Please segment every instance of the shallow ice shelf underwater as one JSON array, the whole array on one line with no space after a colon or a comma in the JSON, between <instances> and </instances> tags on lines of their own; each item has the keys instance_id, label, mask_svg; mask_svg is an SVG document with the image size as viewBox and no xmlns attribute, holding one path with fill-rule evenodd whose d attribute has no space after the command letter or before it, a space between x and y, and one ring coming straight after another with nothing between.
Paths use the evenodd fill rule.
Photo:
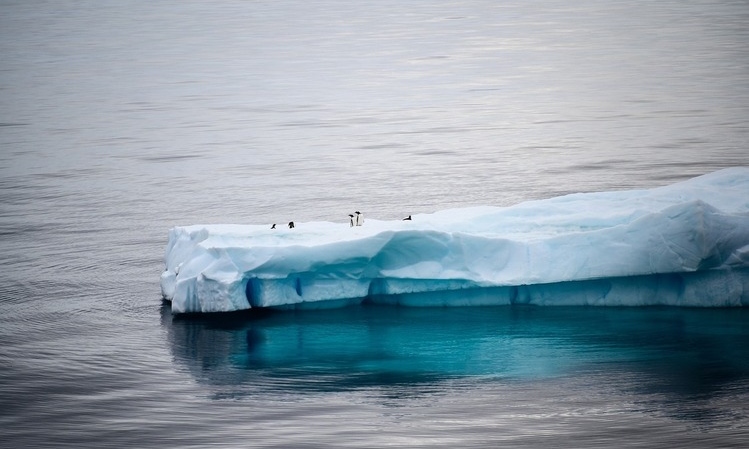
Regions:
<instances>
[{"instance_id":1,"label":"shallow ice shelf underwater","mask_svg":"<svg viewBox=\"0 0 749 449\"><path fill-rule=\"evenodd\" d=\"M269 225L196 225L171 228L161 281L162 296L172 303L171 313L224 312L256 308L330 307L365 302L426 306L497 305L521 303L541 305L667 305L716 307L749 305L749 167L735 167L655 189L575 194L503 207L474 207L414 215L411 221L382 221L370 219L362 226L350 227L348 222L298 222L294 228L270 229Z\"/></svg>"}]
</instances>

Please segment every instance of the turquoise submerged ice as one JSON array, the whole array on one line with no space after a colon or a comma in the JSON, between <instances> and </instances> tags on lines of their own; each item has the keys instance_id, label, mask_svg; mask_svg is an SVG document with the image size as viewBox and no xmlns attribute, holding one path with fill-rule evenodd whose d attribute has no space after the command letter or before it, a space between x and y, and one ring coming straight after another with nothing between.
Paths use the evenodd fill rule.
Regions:
<instances>
[{"instance_id":1,"label":"turquoise submerged ice","mask_svg":"<svg viewBox=\"0 0 749 449\"><path fill-rule=\"evenodd\" d=\"M337 223L325 222L297 223L293 230L284 226L272 230L266 225L196 225L171 228L160 285L164 298L171 301L173 313L232 311L257 307L296 306L326 307L366 301L422 306L449 305L494 305L520 303L543 305L634 305L732 306L749 305L749 168L732 168L656 189L577 194L518 204L510 207L474 207L413 216L413 221L380 221L368 218L362 227L350 227L348 221Z\"/></svg>"}]
</instances>

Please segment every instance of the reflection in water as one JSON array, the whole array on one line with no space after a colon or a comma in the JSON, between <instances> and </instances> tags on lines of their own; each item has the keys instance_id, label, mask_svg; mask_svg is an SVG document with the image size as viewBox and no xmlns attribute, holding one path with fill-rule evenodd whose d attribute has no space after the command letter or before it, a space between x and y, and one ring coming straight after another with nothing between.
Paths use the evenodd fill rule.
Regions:
<instances>
[{"instance_id":1,"label":"reflection in water","mask_svg":"<svg viewBox=\"0 0 749 449\"><path fill-rule=\"evenodd\" d=\"M526 306L446 308L411 308L384 306L360 306L320 311L270 311L173 318L166 303L161 313L174 357L200 382L218 388L218 396L276 392L280 394L348 390L360 388L407 386L410 392L434 388L444 381L457 379L483 382L538 383L572 378L589 379L594 388L602 383L636 397L643 408L668 406L668 413L684 419L700 419L721 413L718 399L729 390L745 396L749 387L749 348L744 343L749 335L749 311L742 309L536 307Z\"/></svg>"}]
</instances>

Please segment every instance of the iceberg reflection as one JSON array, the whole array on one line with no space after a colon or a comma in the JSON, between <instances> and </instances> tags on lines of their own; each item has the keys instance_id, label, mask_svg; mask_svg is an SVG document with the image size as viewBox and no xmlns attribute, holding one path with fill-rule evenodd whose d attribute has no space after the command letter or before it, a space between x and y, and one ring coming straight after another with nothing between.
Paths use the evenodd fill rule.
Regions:
<instances>
[{"instance_id":1,"label":"iceberg reflection","mask_svg":"<svg viewBox=\"0 0 749 449\"><path fill-rule=\"evenodd\" d=\"M493 307L439 308L413 308L377 305L349 307L322 311L246 312L197 316L173 316L166 302L161 313L173 356L199 383L231 390L233 394L250 394L257 389L291 392L345 390L376 386L431 384L449 379L471 379L494 382L537 382L585 375L597 379L630 379L634 384L622 388L634 388L644 395L654 394L677 400L708 396L730 385L749 381L749 348L744 343L749 335L749 311L743 308L698 309L661 307L643 308L543 307L520 305Z\"/></svg>"}]
</instances>

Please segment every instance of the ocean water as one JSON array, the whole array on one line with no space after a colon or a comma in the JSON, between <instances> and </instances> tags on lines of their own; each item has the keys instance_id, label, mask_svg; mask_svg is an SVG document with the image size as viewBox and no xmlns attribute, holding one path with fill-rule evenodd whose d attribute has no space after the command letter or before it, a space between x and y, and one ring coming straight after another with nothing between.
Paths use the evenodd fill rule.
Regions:
<instances>
[{"instance_id":1,"label":"ocean water","mask_svg":"<svg viewBox=\"0 0 749 449\"><path fill-rule=\"evenodd\" d=\"M745 1L464 1L366 2L324 1L0 1L0 447L634 447L746 447L749 443L749 317L744 309L507 307L414 309L379 306L287 313L251 313L199 318L173 318L158 288L169 227L205 223L278 223L322 220L346 222L353 209L380 220L468 205L505 205L568 193L656 187L749 161L749 3Z\"/></svg>"}]
</instances>

